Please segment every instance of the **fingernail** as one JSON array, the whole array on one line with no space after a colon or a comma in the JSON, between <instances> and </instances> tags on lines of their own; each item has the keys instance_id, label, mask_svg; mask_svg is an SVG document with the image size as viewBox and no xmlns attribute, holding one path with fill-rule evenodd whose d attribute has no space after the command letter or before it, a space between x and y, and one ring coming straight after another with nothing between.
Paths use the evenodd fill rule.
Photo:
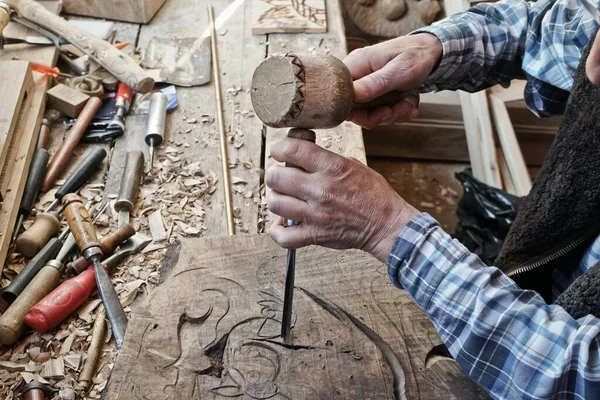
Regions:
<instances>
[{"instance_id":1,"label":"fingernail","mask_svg":"<svg viewBox=\"0 0 600 400\"><path fill-rule=\"evenodd\" d=\"M415 108L410 113L409 117L411 120L419 117L419 110Z\"/></svg>"}]
</instances>

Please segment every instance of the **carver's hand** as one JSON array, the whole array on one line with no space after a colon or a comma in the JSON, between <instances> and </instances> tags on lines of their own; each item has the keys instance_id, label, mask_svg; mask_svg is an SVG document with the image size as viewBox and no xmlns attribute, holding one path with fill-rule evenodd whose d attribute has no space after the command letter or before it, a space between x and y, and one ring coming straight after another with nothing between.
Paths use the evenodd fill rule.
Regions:
<instances>
[{"instance_id":1,"label":"carver's hand","mask_svg":"<svg viewBox=\"0 0 600 400\"><path fill-rule=\"evenodd\" d=\"M366 102L393 90L405 91L419 88L438 63L442 55L442 48L438 39L433 35L425 33L397 38L353 51L344 60L353 77L356 102ZM361 126L369 129L381 124L390 124L407 121L418 116L418 110L407 102L403 101L392 107L381 106L371 110L352 109L348 119Z\"/></svg>"},{"instance_id":2,"label":"carver's hand","mask_svg":"<svg viewBox=\"0 0 600 400\"><path fill-rule=\"evenodd\" d=\"M369 252L385 263L397 236L407 222L419 212L403 200L389 185L383 177L355 159L345 158L305 140L287 138L275 144L271 150L271 156L278 161L291 163L303 169L275 166L268 169L265 178L267 186L271 189L267 199L268 208L274 213L286 219L301 221L300 226L284 227L282 218L273 223L270 232L274 240L284 248L297 248L313 244L339 249L356 248Z\"/></svg>"}]
</instances>

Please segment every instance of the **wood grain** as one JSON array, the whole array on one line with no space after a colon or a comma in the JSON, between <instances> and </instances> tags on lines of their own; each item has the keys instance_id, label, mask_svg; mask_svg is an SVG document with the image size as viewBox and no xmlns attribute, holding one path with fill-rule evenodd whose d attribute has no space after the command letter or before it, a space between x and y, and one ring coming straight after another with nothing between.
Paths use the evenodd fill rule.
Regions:
<instances>
[{"instance_id":1,"label":"wood grain","mask_svg":"<svg viewBox=\"0 0 600 400\"><path fill-rule=\"evenodd\" d=\"M466 400L487 398L453 361L439 361L428 367L424 364L428 352L440 342L425 314L413 303L405 292L390 285L383 265L367 254L357 251L333 251L315 247L299 250L292 335L289 343L283 343L279 336L286 252L264 235L187 240L170 250L176 264L163 265L164 283L151 293L142 307L132 314L125 342L113 371L105 397L109 400L143 398L150 400L168 397L186 399L218 399L229 397L264 399L457 399Z\"/></svg>"},{"instance_id":2,"label":"wood grain","mask_svg":"<svg viewBox=\"0 0 600 400\"><path fill-rule=\"evenodd\" d=\"M2 107L0 107L0 199L5 197L9 188L8 184L12 174L18 145L24 133L26 122L29 117L29 110L34 90L32 72L27 61L5 61L0 63L0 97L2 101Z\"/></svg>"},{"instance_id":3,"label":"wood grain","mask_svg":"<svg viewBox=\"0 0 600 400\"><path fill-rule=\"evenodd\" d=\"M45 76L35 72L33 76L35 85L29 108L29 116L25 122L22 136L17 150L13 171L28 171L36 145L46 101L46 92L52 81ZM4 266L11 237L18 214L18 209L27 178L27 173L15 173L10 175L9 186L11 190L5 195L0 213L0 273ZM55 47L39 47L27 45L5 45L4 52L0 56L0 60L10 60L14 57L29 61L33 61L47 65L55 65L57 57L57 51Z\"/></svg>"},{"instance_id":4,"label":"wood grain","mask_svg":"<svg viewBox=\"0 0 600 400\"><path fill-rule=\"evenodd\" d=\"M135 23L147 23L151 21L154 16L162 6L166 0L106 0L102 1L90 0L63 0L63 8L66 13L121 21Z\"/></svg>"},{"instance_id":5,"label":"wood grain","mask_svg":"<svg viewBox=\"0 0 600 400\"><path fill-rule=\"evenodd\" d=\"M253 5L252 16L252 34L258 35L272 33L322 33L327 31L327 22L325 0L251 0Z\"/></svg>"}]
</instances>

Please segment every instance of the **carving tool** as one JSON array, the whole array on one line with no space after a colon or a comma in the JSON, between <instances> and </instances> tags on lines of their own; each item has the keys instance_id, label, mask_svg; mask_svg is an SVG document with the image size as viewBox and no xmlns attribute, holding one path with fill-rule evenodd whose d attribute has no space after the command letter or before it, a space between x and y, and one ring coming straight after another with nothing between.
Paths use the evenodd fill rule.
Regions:
<instances>
[{"instance_id":1,"label":"carving tool","mask_svg":"<svg viewBox=\"0 0 600 400\"><path fill-rule=\"evenodd\" d=\"M52 389L49 387L36 380L32 380L22 388L21 392L23 395L23 400L45 400L47 394L54 394L57 390Z\"/></svg>"},{"instance_id":2,"label":"carving tool","mask_svg":"<svg viewBox=\"0 0 600 400\"><path fill-rule=\"evenodd\" d=\"M31 307L32 307L54 289L58 284L65 269L64 261L69 254L70 250L63 244L55 260L48 261L44 267L38 272L0 318L0 344L6 345L10 345L16 342L25 329L24 317Z\"/></svg>"},{"instance_id":3,"label":"carving tool","mask_svg":"<svg viewBox=\"0 0 600 400\"><path fill-rule=\"evenodd\" d=\"M90 179L94 172L98 170L103 161L106 157L107 153L103 148L98 147L94 147L85 154L80 162L73 170L55 194L55 199L52 203L46 210L47 213L59 204L64 196L69 193L75 193Z\"/></svg>"},{"instance_id":4,"label":"carving tool","mask_svg":"<svg viewBox=\"0 0 600 400\"><path fill-rule=\"evenodd\" d=\"M64 209L65 217L77 244L83 255L86 260L93 265L97 286L114 334L117 348L121 349L127 326L127 317L121 305L116 292L107 273L101 265L102 251L96 235L95 228L80 198L75 194L69 194L63 197L62 201Z\"/></svg>"},{"instance_id":5,"label":"carving tool","mask_svg":"<svg viewBox=\"0 0 600 400\"><path fill-rule=\"evenodd\" d=\"M119 80L125 83L136 91L142 93L147 93L152 90L154 82L135 61L104 40L99 39L82 29L53 14L37 2L30 0L2 0L0 10L0 28L4 28L8 22L11 10L16 11L19 16L47 30L69 42L93 59L114 75Z\"/></svg>"},{"instance_id":6,"label":"carving tool","mask_svg":"<svg viewBox=\"0 0 600 400\"><path fill-rule=\"evenodd\" d=\"M21 228L24 219L29 216L38 197L45 175L50 154L44 148L39 148L35 151L29 171L22 199L21 200L17 222L14 230L11 242L15 241Z\"/></svg>"},{"instance_id":7,"label":"carving tool","mask_svg":"<svg viewBox=\"0 0 600 400\"><path fill-rule=\"evenodd\" d=\"M49 138L51 129L55 121L60 117L60 113L57 110L51 109L46 111L43 118L41 125L40 130L37 146L38 149L47 149L47 145Z\"/></svg>"},{"instance_id":8,"label":"carving tool","mask_svg":"<svg viewBox=\"0 0 600 400\"><path fill-rule=\"evenodd\" d=\"M114 206L115 209L118 213L118 225L121 226L129 222L130 216L133 213L137 199L143 170L143 153L140 151L129 151L126 156L125 165L122 176L118 198Z\"/></svg>"},{"instance_id":9,"label":"carving tool","mask_svg":"<svg viewBox=\"0 0 600 400\"><path fill-rule=\"evenodd\" d=\"M55 258L61 250L67 255L75 248L75 242L73 237L67 227L58 238L51 239L29 262L11 283L2 292L3 299L8 303L12 303L35 276L50 260ZM93 222L96 222L104 212L109 203L107 201L99 210L95 216Z\"/></svg>"},{"instance_id":10,"label":"carving tool","mask_svg":"<svg viewBox=\"0 0 600 400\"><path fill-rule=\"evenodd\" d=\"M227 143L225 131L222 101L220 68L219 64L217 46L217 38L213 10L212 5L208 5L208 9L211 37L211 51L213 76L217 108L217 116L219 131L222 169L226 211L228 234L235 235L235 226L233 216L233 208L231 191L230 172L227 150Z\"/></svg>"},{"instance_id":11,"label":"carving tool","mask_svg":"<svg viewBox=\"0 0 600 400\"><path fill-rule=\"evenodd\" d=\"M27 325L42 333L48 332L53 329L75 311L85 302L96 287L94 268L91 266L82 273L65 281L29 310L24 319ZM139 251L149 243L151 239L141 236L136 235L120 246L118 251L102 262L104 269L110 274L121 260L126 256Z\"/></svg>"},{"instance_id":12,"label":"carving tool","mask_svg":"<svg viewBox=\"0 0 600 400\"><path fill-rule=\"evenodd\" d=\"M149 146L150 156L150 171L153 168L155 147L158 146L163 142L166 122L167 104L167 96L161 92L157 92L152 95L149 111L146 136L145 137L145 143Z\"/></svg>"},{"instance_id":13,"label":"carving tool","mask_svg":"<svg viewBox=\"0 0 600 400\"><path fill-rule=\"evenodd\" d=\"M95 97L91 97L87 102L77 119L76 123L68 133L60 146L50 161L42 190L46 192L51 189L55 181L59 175L64 169L74 150L80 141L88 126L101 104L101 100Z\"/></svg>"},{"instance_id":14,"label":"carving tool","mask_svg":"<svg viewBox=\"0 0 600 400\"><path fill-rule=\"evenodd\" d=\"M290 53L273 55L262 62L256 69L252 77L251 100L256 114L266 125L277 128L291 127L287 137L315 141L316 136L312 128L322 129L335 127L343 122L349 114L352 108L370 108L384 105L392 106L403 100L417 107L419 103L418 93L394 91L366 103L356 103L352 77L350 72L342 61L332 56L295 55ZM281 335L284 340L289 340L292 326L292 310L295 270L296 250L289 249L286 261L286 274ZM296 221L286 220L284 225L289 226L295 225ZM297 167L287 163L287 167Z\"/></svg>"},{"instance_id":15,"label":"carving tool","mask_svg":"<svg viewBox=\"0 0 600 400\"><path fill-rule=\"evenodd\" d=\"M108 124L107 129L120 129L123 133L125 129L124 122L124 116L129 110L133 94L133 90L122 82L119 82L118 88L115 99L115 107L117 108L117 112L110 123Z\"/></svg>"},{"instance_id":16,"label":"carving tool","mask_svg":"<svg viewBox=\"0 0 600 400\"><path fill-rule=\"evenodd\" d=\"M101 348L104 341L106 324L105 321L105 312L104 307L100 305L97 313L95 319L92 331L92 337L90 345L88 349L86 361L79 377L79 385L85 390L87 390L92 382L97 362L99 358Z\"/></svg>"}]
</instances>

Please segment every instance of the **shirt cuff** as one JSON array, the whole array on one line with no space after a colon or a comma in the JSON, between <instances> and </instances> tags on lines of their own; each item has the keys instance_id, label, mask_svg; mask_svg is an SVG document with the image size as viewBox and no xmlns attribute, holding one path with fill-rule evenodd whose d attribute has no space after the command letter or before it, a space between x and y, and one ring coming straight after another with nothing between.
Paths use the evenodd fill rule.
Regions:
<instances>
[{"instance_id":1,"label":"shirt cuff","mask_svg":"<svg viewBox=\"0 0 600 400\"><path fill-rule=\"evenodd\" d=\"M468 251L464 246L450 236L441 228L436 220L426 213L422 213L413 218L401 232L397 238L388 260L388 274L393 284L398 287L404 288L421 308L426 309L439 286L448 273Z\"/></svg>"},{"instance_id":2,"label":"shirt cuff","mask_svg":"<svg viewBox=\"0 0 600 400\"><path fill-rule=\"evenodd\" d=\"M413 35L421 33L428 33L434 35L440 42L442 46L442 57L439 64L426 79L421 88L421 92L426 92L442 90L441 83L445 87L453 83L461 81L464 70L464 66L466 62L470 62L470 55L473 51L473 34L467 23L463 22L455 15L451 20L445 19L430 26L423 27L408 34Z\"/></svg>"}]
</instances>

